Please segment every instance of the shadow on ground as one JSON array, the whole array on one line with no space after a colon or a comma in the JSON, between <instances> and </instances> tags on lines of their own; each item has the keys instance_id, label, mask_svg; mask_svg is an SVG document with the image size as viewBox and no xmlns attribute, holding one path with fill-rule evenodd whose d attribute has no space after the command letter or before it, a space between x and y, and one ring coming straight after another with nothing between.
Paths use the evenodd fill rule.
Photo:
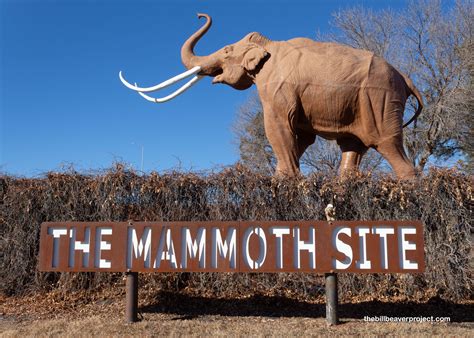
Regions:
<instances>
[{"instance_id":1,"label":"shadow on ground","mask_svg":"<svg viewBox=\"0 0 474 338\"><path fill-rule=\"evenodd\" d=\"M325 304L315 304L282 297L255 296L243 299L220 299L200 297L165 292L161 292L157 296L153 304L139 308L141 313L160 313L177 314L176 320L191 319L207 315L238 316L290 317L325 318ZM450 303L439 298L432 298L427 303L404 302L388 302L372 301L350 304L339 304L339 318L362 319L367 316L418 317L416 316L450 317L452 322L474 322L474 305Z\"/></svg>"}]
</instances>

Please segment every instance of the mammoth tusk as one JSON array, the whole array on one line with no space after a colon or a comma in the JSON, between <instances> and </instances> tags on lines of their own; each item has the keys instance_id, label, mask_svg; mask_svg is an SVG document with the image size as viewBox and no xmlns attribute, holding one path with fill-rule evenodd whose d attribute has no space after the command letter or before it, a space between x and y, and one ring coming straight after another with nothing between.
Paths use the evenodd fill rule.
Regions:
<instances>
[{"instance_id":1,"label":"mammoth tusk","mask_svg":"<svg viewBox=\"0 0 474 338\"><path fill-rule=\"evenodd\" d=\"M161 98L154 98L145 94L141 92L138 92L142 97L151 102L160 103L162 103L170 100L174 98L182 93L191 87L203 78L203 76L195 76L189 81L187 83L171 94L165 97ZM134 86L137 86L136 82Z\"/></svg>"},{"instance_id":2,"label":"mammoth tusk","mask_svg":"<svg viewBox=\"0 0 474 338\"><path fill-rule=\"evenodd\" d=\"M119 77L121 81L126 87L135 91L142 92L151 92L156 91L169 86L185 78L197 73L201 70L201 66L196 66L191 69L184 72L157 85L150 87L141 87L135 86L126 81L122 74L122 71L119 72Z\"/></svg>"}]
</instances>

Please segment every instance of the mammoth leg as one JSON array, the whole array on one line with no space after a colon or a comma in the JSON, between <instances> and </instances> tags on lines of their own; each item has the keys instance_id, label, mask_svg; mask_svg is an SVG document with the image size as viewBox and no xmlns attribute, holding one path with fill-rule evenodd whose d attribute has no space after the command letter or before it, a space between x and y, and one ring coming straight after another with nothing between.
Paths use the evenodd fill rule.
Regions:
<instances>
[{"instance_id":1,"label":"mammoth leg","mask_svg":"<svg viewBox=\"0 0 474 338\"><path fill-rule=\"evenodd\" d=\"M316 136L314 133L307 133L302 132L297 134L298 152L298 158L301 158L305 151L310 145L314 143Z\"/></svg>"},{"instance_id":2,"label":"mammoth leg","mask_svg":"<svg viewBox=\"0 0 474 338\"><path fill-rule=\"evenodd\" d=\"M379 89L371 88L364 90L365 95L359 95L359 99L361 103L361 108L362 116L365 116L366 129L371 128L377 131L378 136L378 140L374 140L376 136L370 140L371 145L388 161L398 178L403 179L409 179L415 177L415 169L406 154L403 145L403 114L407 97L404 92L394 91L383 91L383 96L379 95L382 93Z\"/></svg>"},{"instance_id":3,"label":"mammoth leg","mask_svg":"<svg viewBox=\"0 0 474 338\"><path fill-rule=\"evenodd\" d=\"M361 162L363 156L368 149L359 139L355 138L346 138L338 139L337 142L341 149L342 153L341 163L340 164L339 175L343 176L350 172L358 169Z\"/></svg>"},{"instance_id":4,"label":"mammoth leg","mask_svg":"<svg viewBox=\"0 0 474 338\"><path fill-rule=\"evenodd\" d=\"M264 106L264 119L265 133L274 152L277 160L276 175L291 176L296 176L300 173L299 166L299 148L296 135L290 126L287 112L280 114L270 107Z\"/></svg>"},{"instance_id":5,"label":"mammoth leg","mask_svg":"<svg viewBox=\"0 0 474 338\"><path fill-rule=\"evenodd\" d=\"M399 179L410 179L415 177L415 170L413 165L408 158L403 147L403 137L401 133L385 140L376 146L375 148L389 163L393 169Z\"/></svg>"}]
</instances>

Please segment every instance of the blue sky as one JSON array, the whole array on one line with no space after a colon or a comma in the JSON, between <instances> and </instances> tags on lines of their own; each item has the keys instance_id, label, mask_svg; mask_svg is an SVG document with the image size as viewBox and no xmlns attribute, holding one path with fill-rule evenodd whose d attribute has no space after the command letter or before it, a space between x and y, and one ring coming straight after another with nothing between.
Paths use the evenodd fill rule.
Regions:
<instances>
[{"instance_id":1,"label":"blue sky","mask_svg":"<svg viewBox=\"0 0 474 338\"><path fill-rule=\"evenodd\" d=\"M164 170L180 166L184 169L200 170L233 164L238 160L238 150L232 132L237 110L255 90L237 91L225 85L212 85L209 77L176 99L164 104L149 103L123 86L117 77L122 69L127 79L145 86L153 85L184 71L180 58L180 45L204 22L196 17L197 12L209 13L213 18L213 26L195 48L196 54L207 54L241 38L251 31L257 31L274 40L284 40L299 36L315 38L318 30L323 33L328 30L331 14L339 9L360 4L375 9L390 7L396 9L405 5L404 1L182 1L102 1L0 0L0 171L21 176L36 176L50 170L59 170L63 164L72 164L79 170L92 170L110 167L114 161L123 161L140 170L143 147L143 171Z\"/></svg>"}]
</instances>

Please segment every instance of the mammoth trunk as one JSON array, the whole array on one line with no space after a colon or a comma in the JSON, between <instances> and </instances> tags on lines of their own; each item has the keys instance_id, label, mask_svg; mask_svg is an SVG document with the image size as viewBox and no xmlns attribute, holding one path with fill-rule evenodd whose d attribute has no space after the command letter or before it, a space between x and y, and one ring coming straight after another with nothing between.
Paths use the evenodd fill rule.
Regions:
<instances>
[{"instance_id":1,"label":"mammoth trunk","mask_svg":"<svg viewBox=\"0 0 474 338\"><path fill-rule=\"evenodd\" d=\"M194 48L196 44L209 29L212 24L212 20L209 15L205 14L198 14L198 18L206 17L206 23L192 35L186 40L181 49L181 58L183 63L185 67L189 69L196 66L202 66L209 63L211 57L207 56L196 56L194 53Z\"/></svg>"}]
</instances>

